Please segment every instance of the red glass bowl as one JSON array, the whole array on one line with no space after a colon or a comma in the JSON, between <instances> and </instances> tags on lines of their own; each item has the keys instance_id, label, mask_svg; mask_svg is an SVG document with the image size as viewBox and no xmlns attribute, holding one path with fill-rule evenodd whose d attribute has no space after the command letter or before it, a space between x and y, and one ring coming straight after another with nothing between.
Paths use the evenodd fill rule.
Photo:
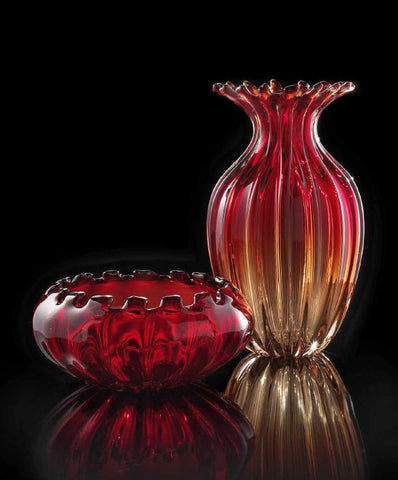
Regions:
<instances>
[{"instance_id":1,"label":"red glass bowl","mask_svg":"<svg viewBox=\"0 0 398 480\"><path fill-rule=\"evenodd\" d=\"M239 408L232 401L205 385L195 384L171 390L164 390L156 394L149 392L133 395L129 392L112 392L85 386L62 401L47 418L38 443L38 456L40 470L48 479L79 480L95 479L108 480L152 480L156 479L191 480L231 480L237 478L253 448L253 429Z\"/></svg>"},{"instance_id":2,"label":"red glass bowl","mask_svg":"<svg viewBox=\"0 0 398 480\"><path fill-rule=\"evenodd\" d=\"M229 361L245 348L252 331L251 313L248 305L239 292L225 280L201 273L186 274L180 271L171 271L169 275L160 275L150 270L139 270L130 275L123 275L116 271L107 271L99 278L94 278L92 274L79 274L72 280L68 278L60 280L45 293L35 310L33 321L34 336L39 347L48 358L71 374L87 382L110 388L139 390L146 388L157 389L177 386L200 379Z\"/></svg>"}]
</instances>

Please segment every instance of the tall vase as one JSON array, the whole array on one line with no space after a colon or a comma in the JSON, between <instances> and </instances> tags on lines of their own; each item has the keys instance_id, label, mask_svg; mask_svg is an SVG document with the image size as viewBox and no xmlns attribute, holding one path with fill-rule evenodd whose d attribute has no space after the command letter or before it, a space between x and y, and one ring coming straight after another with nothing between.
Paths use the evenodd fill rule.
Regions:
<instances>
[{"instance_id":1,"label":"tall vase","mask_svg":"<svg viewBox=\"0 0 398 480\"><path fill-rule=\"evenodd\" d=\"M274 356L295 356L312 354L321 351L337 333L347 310L357 278L363 248L364 226L363 209L359 193L352 177L323 147L317 133L317 123L322 110L335 99L354 89L352 82L329 83L321 82L311 87L302 80L293 86L283 88L276 80L258 87L246 81L238 87L230 82L214 85L214 91L230 99L247 113L253 125L253 137L245 152L222 176L213 190L208 209L207 228L208 246L214 274L227 278L236 284L246 297L253 310L255 331L250 345L251 351Z\"/></svg>"}]
</instances>

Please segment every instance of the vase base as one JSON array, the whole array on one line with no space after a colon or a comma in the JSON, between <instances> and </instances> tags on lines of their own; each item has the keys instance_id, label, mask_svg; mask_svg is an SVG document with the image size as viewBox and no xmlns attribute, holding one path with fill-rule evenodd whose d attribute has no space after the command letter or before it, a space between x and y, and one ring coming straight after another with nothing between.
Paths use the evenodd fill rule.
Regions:
<instances>
[{"instance_id":1,"label":"vase base","mask_svg":"<svg viewBox=\"0 0 398 480\"><path fill-rule=\"evenodd\" d=\"M261 341L256 339L255 333L246 348L253 353L259 356L277 358L289 358L310 357L318 355L321 353L329 342L320 343L315 341L309 344L299 341L283 346L279 344L275 345L269 342L266 348L263 346Z\"/></svg>"}]
</instances>

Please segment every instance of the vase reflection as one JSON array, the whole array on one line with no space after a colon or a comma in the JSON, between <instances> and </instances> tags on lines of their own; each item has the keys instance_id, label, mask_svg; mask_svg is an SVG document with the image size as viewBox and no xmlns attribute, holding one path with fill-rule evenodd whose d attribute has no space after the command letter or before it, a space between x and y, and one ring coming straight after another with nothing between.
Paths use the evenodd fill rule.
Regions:
<instances>
[{"instance_id":1,"label":"vase reflection","mask_svg":"<svg viewBox=\"0 0 398 480\"><path fill-rule=\"evenodd\" d=\"M121 393L98 390L93 387L84 387L61 402L49 416L43 434L43 445L45 449L42 468L45 472L45 478L114 480L136 478L143 479L234 479L239 476L252 445L253 431L248 421L236 405L210 387L198 384L152 394L148 392L136 395L129 392Z\"/></svg>"},{"instance_id":2,"label":"vase reflection","mask_svg":"<svg viewBox=\"0 0 398 480\"><path fill-rule=\"evenodd\" d=\"M252 424L255 432L255 446L254 453L242 475L243 479L302 480L354 480L366 478L365 472L362 442L349 395L340 377L331 362L323 355L310 358L269 358L252 354L245 358L236 368L229 382L226 392L243 410Z\"/></svg>"}]
</instances>

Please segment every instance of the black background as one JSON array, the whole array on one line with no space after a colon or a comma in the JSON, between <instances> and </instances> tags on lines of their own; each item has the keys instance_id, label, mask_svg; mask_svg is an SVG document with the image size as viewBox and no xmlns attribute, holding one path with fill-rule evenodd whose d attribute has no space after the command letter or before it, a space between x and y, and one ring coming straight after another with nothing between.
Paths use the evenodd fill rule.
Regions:
<instances>
[{"instance_id":1,"label":"black background","mask_svg":"<svg viewBox=\"0 0 398 480\"><path fill-rule=\"evenodd\" d=\"M285 85L303 79L309 82L350 80L357 84L357 90L329 106L320 120L319 133L326 148L355 178L363 198L366 218L366 246L358 286L343 328L328 350L352 397L364 440L372 478L389 478L396 469L396 442L398 389L395 356L394 324L396 320L394 271L395 181L394 119L389 119L396 109L393 74L393 48L384 19L341 21L345 14L337 14L328 30L322 20L295 22L294 11L289 19L299 32L290 29L282 12L255 20L253 13L248 34L234 23L226 34L221 29L229 21L211 22L211 11L192 28L183 21L175 25L165 20L154 26L150 17L131 16L129 22L99 21L89 15L71 22L49 21L31 22L27 11L10 36L9 51L11 59L9 88L3 93L11 105L6 119L5 136L9 147L3 159L3 252L4 258L2 307L3 315L1 362L1 459L14 478L36 478L32 446L40 423L51 408L80 384L57 370L44 359L32 341L31 322L33 309L42 292L58 278L89 270L99 275L106 268L119 268L126 273L136 268L151 268L162 273L172 269L210 272L205 235L205 221L208 198L217 179L245 148L251 136L250 121L230 102L210 92L213 82L249 80L258 84L275 77ZM222 390L236 361L207 380ZM385 27L375 34L375 24Z\"/></svg>"}]
</instances>

